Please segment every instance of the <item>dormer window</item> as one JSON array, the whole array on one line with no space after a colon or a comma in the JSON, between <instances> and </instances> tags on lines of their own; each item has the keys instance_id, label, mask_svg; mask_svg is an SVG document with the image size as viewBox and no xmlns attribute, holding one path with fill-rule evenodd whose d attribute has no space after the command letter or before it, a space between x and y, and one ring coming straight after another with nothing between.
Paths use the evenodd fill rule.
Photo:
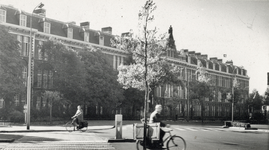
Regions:
<instances>
[{"instance_id":1,"label":"dormer window","mask_svg":"<svg viewBox=\"0 0 269 150\"><path fill-rule=\"evenodd\" d=\"M6 20L6 10L0 9L0 22L4 22L5 24Z\"/></svg>"},{"instance_id":2,"label":"dormer window","mask_svg":"<svg viewBox=\"0 0 269 150\"><path fill-rule=\"evenodd\" d=\"M89 42L89 32L84 32L84 40L85 42Z\"/></svg>"},{"instance_id":3,"label":"dormer window","mask_svg":"<svg viewBox=\"0 0 269 150\"><path fill-rule=\"evenodd\" d=\"M73 39L73 28L67 28L67 37Z\"/></svg>"},{"instance_id":4,"label":"dormer window","mask_svg":"<svg viewBox=\"0 0 269 150\"><path fill-rule=\"evenodd\" d=\"M50 30L51 24L48 22L44 22L44 28L43 26L44 31L43 29L44 33L46 33L50 34Z\"/></svg>"},{"instance_id":5,"label":"dormer window","mask_svg":"<svg viewBox=\"0 0 269 150\"><path fill-rule=\"evenodd\" d=\"M104 36L100 35L99 38L99 45L104 45Z\"/></svg>"},{"instance_id":6,"label":"dormer window","mask_svg":"<svg viewBox=\"0 0 269 150\"><path fill-rule=\"evenodd\" d=\"M22 14L20 16L20 26L22 26L26 27L27 20L27 16Z\"/></svg>"}]
</instances>

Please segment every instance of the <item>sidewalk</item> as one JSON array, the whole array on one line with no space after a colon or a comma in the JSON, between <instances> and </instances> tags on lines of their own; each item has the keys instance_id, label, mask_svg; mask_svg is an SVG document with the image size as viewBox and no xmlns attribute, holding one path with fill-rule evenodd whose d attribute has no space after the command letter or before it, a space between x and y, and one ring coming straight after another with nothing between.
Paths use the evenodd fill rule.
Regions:
<instances>
[{"instance_id":1,"label":"sidewalk","mask_svg":"<svg viewBox=\"0 0 269 150\"><path fill-rule=\"evenodd\" d=\"M66 130L65 126L57 125L59 126L35 126L37 125L30 126L30 127L29 131L25 125L20 125L22 126L16 125L18 126L0 126L0 133L6 133L23 132L47 132L66 131ZM97 126L88 126L88 130L99 130L110 129L114 128L114 126L106 125Z\"/></svg>"},{"instance_id":2,"label":"sidewalk","mask_svg":"<svg viewBox=\"0 0 269 150\"><path fill-rule=\"evenodd\" d=\"M229 130L243 132L250 132L265 133L269 133L269 125L267 124L251 124L251 128L249 129L247 129L243 127L229 127Z\"/></svg>"},{"instance_id":3,"label":"sidewalk","mask_svg":"<svg viewBox=\"0 0 269 150\"><path fill-rule=\"evenodd\" d=\"M98 134L95 136L100 136L100 138L108 139L107 142L115 143L126 142L132 142L133 144L133 131L132 127L134 123L142 123L139 121L128 121L123 120L123 128L126 128L125 129L122 134L122 139L120 140L116 140L115 137L115 125L114 127L115 121L113 120L91 120L87 122L89 122L88 131L92 131L92 130L96 131L103 130L102 134ZM0 126L0 134L3 133L14 133L41 132L66 132L66 128L62 125L55 125L51 126L47 125L31 125L29 130L28 131L26 125L15 125L13 126ZM238 127L232 127L226 129L228 130L238 132L252 132L265 133L269 133L269 125L253 124L251 124L251 129L247 129ZM202 127L208 127L208 126L216 128L222 128L223 123L219 122L214 122L212 123L208 122L203 124L200 122L191 122L171 121L167 121L166 123L173 125L178 125L189 126L187 125ZM13 142L15 139L11 136L0 136L0 142Z\"/></svg>"}]
</instances>

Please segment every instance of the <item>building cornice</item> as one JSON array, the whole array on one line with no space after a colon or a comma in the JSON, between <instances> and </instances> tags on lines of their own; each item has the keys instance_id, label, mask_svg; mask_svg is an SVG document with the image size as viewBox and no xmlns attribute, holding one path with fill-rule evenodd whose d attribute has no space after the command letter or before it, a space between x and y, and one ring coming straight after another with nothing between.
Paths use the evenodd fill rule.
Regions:
<instances>
[{"instance_id":1,"label":"building cornice","mask_svg":"<svg viewBox=\"0 0 269 150\"><path fill-rule=\"evenodd\" d=\"M55 35L42 32L40 32L36 29L33 29L32 27L32 32L37 38L42 39L42 38L45 39L54 38L60 40L69 46L75 47L78 48L89 47L93 47L97 49L99 49L110 52L115 54L115 53L123 55L125 55L129 54L128 52L114 48L101 45L100 45L93 43L86 42L73 39L72 39L65 37ZM27 33L29 37L31 29L27 27L16 25L8 23L0 23L0 25L3 25L14 30L10 31L13 33L18 33L15 31L19 31L22 32Z\"/></svg>"},{"instance_id":2,"label":"building cornice","mask_svg":"<svg viewBox=\"0 0 269 150\"><path fill-rule=\"evenodd\" d=\"M188 63L189 62L181 61L181 60L169 57L165 58L170 62L171 62L181 65L190 69L196 69L197 67L197 65ZM205 68L207 72L208 71L210 74L221 75L227 77L234 77L235 75L235 74L233 74L225 72L215 70L211 69ZM236 76L241 78L244 79L249 80L249 77L247 76L245 76L238 74L237 73Z\"/></svg>"}]
</instances>

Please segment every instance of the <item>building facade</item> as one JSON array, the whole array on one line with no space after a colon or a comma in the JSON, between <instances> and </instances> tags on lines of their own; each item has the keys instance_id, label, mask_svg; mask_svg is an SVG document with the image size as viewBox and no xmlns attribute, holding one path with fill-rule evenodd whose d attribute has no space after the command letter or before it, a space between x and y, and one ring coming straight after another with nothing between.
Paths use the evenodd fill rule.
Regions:
<instances>
[{"instance_id":1,"label":"building facade","mask_svg":"<svg viewBox=\"0 0 269 150\"><path fill-rule=\"evenodd\" d=\"M33 48L32 51L33 59L32 65L33 69L32 78L32 95L31 106L39 109L46 106L48 102L43 100L40 93L45 90L51 90L53 87L53 78L54 72L53 68L45 63L48 59L46 52L41 51L40 46L49 39L57 39L70 48L77 51L86 47L91 47L102 51L106 55L109 62L115 70L122 63L123 63L128 54L127 52L111 47L110 39L114 37L111 27L105 27L100 30L96 30L90 29L90 22L83 22L78 25L74 22L65 22L48 18L47 18L44 10L40 11L34 11L32 14L18 9L12 6L0 5L0 25L8 28L10 33L16 36L20 46L20 54L24 62L24 66L22 74L24 79L25 90L25 94L15 96L15 106L26 104L26 94L28 59L29 51L31 50L30 46L30 42L32 42ZM102 113L102 106L93 106L93 109L88 109L97 114ZM0 106L5 103L2 98ZM32 35L32 41L30 39L30 35ZM86 111L86 116L88 111ZM98 112L94 110L98 110Z\"/></svg>"},{"instance_id":2,"label":"building facade","mask_svg":"<svg viewBox=\"0 0 269 150\"><path fill-rule=\"evenodd\" d=\"M47 60L47 54L41 51L40 46L45 41L51 38L58 39L68 47L78 51L86 47L92 47L100 50L107 55L108 59L115 70L128 57L129 53L115 48L111 47L110 39L114 37L111 27L105 27L100 30L94 30L90 28L90 22L83 22L78 25L74 22L65 22L47 18L44 11L37 13L29 13L10 6L0 5L0 25L8 27L11 33L15 35L20 43L21 49L20 54L25 61L24 68L22 73L25 80L24 84L26 89L27 77L27 70L28 58L31 41L33 45L33 60L34 72L32 77L33 97L31 102L33 107L40 108L48 104L41 99L41 90L50 90L53 86L53 71L49 66L43 65ZM214 89L214 99L205 99L205 118L223 118L231 116L231 103L226 99L222 99L223 89L232 89L234 78L239 84L239 88L243 90L242 100L235 105L235 113L240 115L244 113L243 107L244 101L248 98L249 88L249 78L245 69L237 67L230 62L222 62L222 60L217 58L210 58L206 55L185 49L178 50L175 47L167 52L167 59L171 62L183 68L181 78L184 84L180 85L172 85L166 84L155 89L155 96L162 99L165 107L164 112L168 115L175 115L184 118L187 116L193 118L199 118L201 115L201 104L196 100L190 100L188 90L188 82L193 80L197 67L201 65L206 69L213 83ZM26 104L26 91L24 95L18 95L15 99L15 105ZM169 109L166 105L172 98L176 98L178 102L175 110ZM93 107L93 112L100 114L103 106ZM170 38L170 44L174 44L172 29L171 26L169 30ZM127 113L130 108L121 108L120 113ZM155 105L154 100L150 104ZM32 34L32 41L29 39Z\"/></svg>"},{"instance_id":3,"label":"building facade","mask_svg":"<svg viewBox=\"0 0 269 150\"><path fill-rule=\"evenodd\" d=\"M247 115L247 109L244 104L249 96L249 78L247 74L247 70L242 67L234 65L232 61L223 62L222 59L218 59L217 57L208 58L208 55L186 49L177 50L175 49L167 52L167 58L170 62L178 65L182 70L181 78L184 84L174 85L166 84L155 89L156 97L162 100L161 102L166 107L164 110L167 116L171 117L176 116L180 118L200 119L202 114L202 107L199 101L200 100L190 99L189 88L189 82L197 79L196 72L198 67L203 67L207 73L207 77L210 78L210 86L213 97L205 98L204 103L204 118L209 119L231 119L232 107L231 98L226 94L232 95L235 88L241 91L239 98L234 105L234 118L239 119L245 118L243 117ZM168 105L172 99L176 99L176 105L174 101L173 104L176 109L169 109ZM172 28L167 31L170 33L170 43L174 43ZM154 105L154 102L151 103Z\"/></svg>"}]
</instances>

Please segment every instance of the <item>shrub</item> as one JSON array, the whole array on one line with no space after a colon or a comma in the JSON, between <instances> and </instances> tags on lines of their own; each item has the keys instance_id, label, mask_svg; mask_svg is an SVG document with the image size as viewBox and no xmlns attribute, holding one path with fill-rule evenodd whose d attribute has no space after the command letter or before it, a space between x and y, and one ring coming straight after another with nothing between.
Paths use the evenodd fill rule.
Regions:
<instances>
[{"instance_id":1,"label":"shrub","mask_svg":"<svg viewBox=\"0 0 269 150\"><path fill-rule=\"evenodd\" d=\"M25 117L24 119L24 113L20 112L21 111L13 110L15 111L11 112L10 117L10 121L15 122L24 122Z\"/></svg>"}]
</instances>

